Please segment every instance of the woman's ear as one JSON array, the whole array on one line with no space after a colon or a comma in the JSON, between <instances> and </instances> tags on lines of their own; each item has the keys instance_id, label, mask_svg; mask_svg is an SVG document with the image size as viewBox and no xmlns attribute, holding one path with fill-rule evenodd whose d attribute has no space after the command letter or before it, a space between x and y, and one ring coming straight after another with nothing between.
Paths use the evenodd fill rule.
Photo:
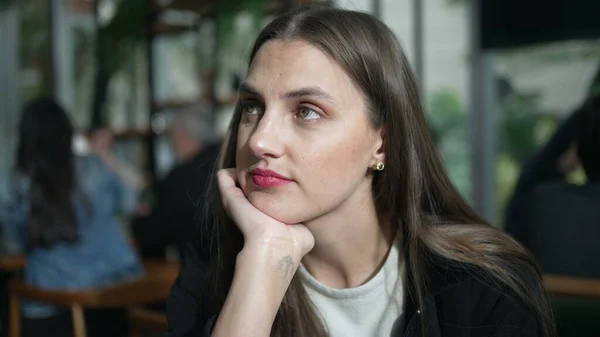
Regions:
<instances>
[{"instance_id":1,"label":"woman's ear","mask_svg":"<svg viewBox=\"0 0 600 337\"><path fill-rule=\"evenodd\" d=\"M384 128L381 128L378 132L376 138L374 142L373 150L372 161L370 166L373 167L380 163L385 164L385 139L386 133Z\"/></svg>"}]
</instances>

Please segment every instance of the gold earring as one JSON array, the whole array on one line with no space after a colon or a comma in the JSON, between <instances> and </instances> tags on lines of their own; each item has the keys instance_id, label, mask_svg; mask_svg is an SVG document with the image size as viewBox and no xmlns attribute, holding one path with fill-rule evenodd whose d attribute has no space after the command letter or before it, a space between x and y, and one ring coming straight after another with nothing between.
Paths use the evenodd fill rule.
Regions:
<instances>
[{"instance_id":1,"label":"gold earring","mask_svg":"<svg viewBox=\"0 0 600 337\"><path fill-rule=\"evenodd\" d=\"M375 170L380 171L384 170L385 166L384 163L380 162L376 164L375 169Z\"/></svg>"}]
</instances>

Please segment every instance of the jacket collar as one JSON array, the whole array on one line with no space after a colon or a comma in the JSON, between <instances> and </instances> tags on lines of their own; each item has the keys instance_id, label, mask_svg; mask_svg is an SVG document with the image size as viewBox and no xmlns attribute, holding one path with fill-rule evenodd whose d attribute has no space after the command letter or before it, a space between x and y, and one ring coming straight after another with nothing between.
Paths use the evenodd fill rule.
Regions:
<instances>
[{"instance_id":1,"label":"jacket collar","mask_svg":"<svg viewBox=\"0 0 600 337\"><path fill-rule=\"evenodd\" d=\"M416 262L421 264L421 270L425 275L424 302L428 302L438 295L454 287L464 281L469 275L468 267L464 265L444 259L431 257L427 258L423 257ZM406 284L407 292L405 312L410 317L414 312L418 313L423 308L419 308L416 287L415 278L413 272L413 266L410 257L410 253L407 245L404 245L404 251L406 270Z\"/></svg>"}]
</instances>

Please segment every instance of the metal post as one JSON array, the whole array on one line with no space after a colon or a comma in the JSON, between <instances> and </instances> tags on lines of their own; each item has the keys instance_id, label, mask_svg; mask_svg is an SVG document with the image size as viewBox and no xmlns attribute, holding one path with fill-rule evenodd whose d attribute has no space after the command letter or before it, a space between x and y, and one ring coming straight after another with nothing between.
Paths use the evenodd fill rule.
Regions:
<instances>
[{"instance_id":1,"label":"metal post","mask_svg":"<svg viewBox=\"0 0 600 337\"><path fill-rule=\"evenodd\" d=\"M157 13L153 13L147 17L146 30L147 37L146 42L147 68L149 110L147 144L147 164L152 181L152 185L155 190L158 180L157 174L156 149L156 139L152 124L154 117L157 112L156 104L155 69L155 64L154 45L155 39L154 24L157 19Z\"/></svg>"},{"instance_id":2,"label":"metal post","mask_svg":"<svg viewBox=\"0 0 600 337\"><path fill-rule=\"evenodd\" d=\"M381 19L382 17L381 4L381 0L372 0L372 14L376 17Z\"/></svg>"},{"instance_id":3,"label":"metal post","mask_svg":"<svg viewBox=\"0 0 600 337\"><path fill-rule=\"evenodd\" d=\"M497 113L496 95L493 70L493 54L481 50L481 45L479 9L480 1L470 1L471 35L471 90L470 97L471 101L469 115L471 158L472 192L471 198L475 210L491 223L495 223L497 219L495 197L495 181L496 175L495 168L496 158L497 126L496 119Z\"/></svg>"},{"instance_id":4,"label":"metal post","mask_svg":"<svg viewBox=\"0 0 600 337\"><path fill-rule=\"evenodd\" d=\"M94 12L95 34L95 58L96 66L94 82L94 87L91 110L90 123L89 127L93 129L101 127L106 127L105 122L107 121L104 108L106 101L108 86L110 79L106 69L105 52L103 45L103 37L100 25L99 11L100 1L102 0L94 0Z\"/></svg>"},{"instance_id":5,"label":"metal post","mask_svg":"<svg viewBox=\"0 0 600 337\"><path fill-rule=\"evenodd\" d=\"M18 4L16 0L0 1L0 39L3 49L0 53L0 143L3 149L0 153L0 172L6 172L11 168L15 151L17 135L17 127L20 111L20 88L19 84L20 72L19 52L20 48L20 28Z\"/></svg>"},{"instance_id":6,"label":"metal post","mask_svg":"<svg viewBox=\"0 0 600 337\"><path fill-rule=\"evenodd\" d=\"M56 100L61 103L66 110L72 113L75 105L74 93L73 50L68 2L65 0L51 0L50 4L51 42L51 52L53 87L53 94Z\"/></svg>"},{"instance_id":7,"label":"metal post","mask_svg":"<svg viewBox=\"0 0 600 337\"><path fill-rule=\"evenodd\" d=\"M413 32L414 54L414 67L416 76L419 83L419 86L422 93L425 92L424 67L424 55L423 36L424 12L423 14L422 0L413 0Z\"/></svg>"}]
</instances>

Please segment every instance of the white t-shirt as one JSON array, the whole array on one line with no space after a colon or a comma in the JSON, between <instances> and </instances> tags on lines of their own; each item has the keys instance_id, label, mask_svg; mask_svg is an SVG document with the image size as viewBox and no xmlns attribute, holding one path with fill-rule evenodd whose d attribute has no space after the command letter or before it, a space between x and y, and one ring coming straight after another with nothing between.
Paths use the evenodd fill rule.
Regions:
<instances>
[{"instance_id":1,"label":"white t-shirt","mask_svg":"<svg viewBox=\"0 0 600 337\"><path fill-rule=\"evenodd\" d=\"M338 289L327 287L317 280L301 265L298 271L309 297L315 305L331 337L389 337L403 327L403 317L404 291L403 287L404 259L400 250L402 234L398 233L398 238L392 247L383 266L373 278L366 283L356 288Z\"/></svg>"}]
</instances>

